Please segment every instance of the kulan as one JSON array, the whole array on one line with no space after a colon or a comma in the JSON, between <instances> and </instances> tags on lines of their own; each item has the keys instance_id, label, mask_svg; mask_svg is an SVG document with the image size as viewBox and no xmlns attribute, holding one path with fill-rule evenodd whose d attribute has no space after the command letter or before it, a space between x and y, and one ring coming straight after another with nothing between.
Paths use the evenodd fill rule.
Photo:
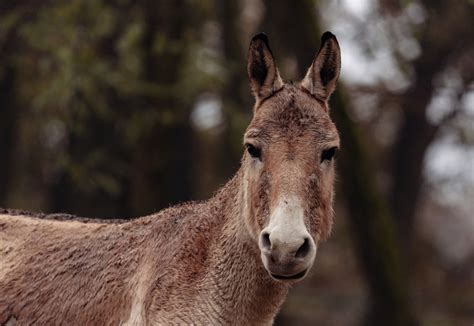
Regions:
<instances>
[{"instance_id":1,"label":"kulan","mask_svg":"<svg viewBox=\"0 0 474 326\"><path fill-rule=\"evenodd\" d=\"M0 209L0 325L165 325L169 324L236 325L267 325L272 323L287 294L290 285L304 278L314 262L318 245L331 231L333 216L334 155L339 146L339 135L329 116L328 100L334 90L340 71L340 49L335 36L328 31L322 36L320 49L302 82L284 82L280 76L265 34L255 35L250 44L247 70L255 100L252 119L244 135L245 150L240 168L233 178L209 200L172 207L151 215L128 221L106 222L60 215L41 215Z\"/></svg>"}]
</instances>

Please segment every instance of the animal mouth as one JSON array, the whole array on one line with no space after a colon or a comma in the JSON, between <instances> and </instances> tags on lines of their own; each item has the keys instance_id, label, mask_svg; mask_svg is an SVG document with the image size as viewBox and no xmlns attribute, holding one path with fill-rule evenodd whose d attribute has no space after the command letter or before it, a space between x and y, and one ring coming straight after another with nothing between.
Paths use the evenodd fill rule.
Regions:
<instances>
[{"instance_id":1,"label":"animal mouth","mask_svg":"<svg viewBox=\"0 0 474 326\"><path fill-rule=\"evenodd\" d=\"M271 276L276 279L279 280L296 280L301 279L306 275L307 269L306 269L301 272L298 273L291 276L284 276L271 273Z\"/></svg>"}]
</instances>

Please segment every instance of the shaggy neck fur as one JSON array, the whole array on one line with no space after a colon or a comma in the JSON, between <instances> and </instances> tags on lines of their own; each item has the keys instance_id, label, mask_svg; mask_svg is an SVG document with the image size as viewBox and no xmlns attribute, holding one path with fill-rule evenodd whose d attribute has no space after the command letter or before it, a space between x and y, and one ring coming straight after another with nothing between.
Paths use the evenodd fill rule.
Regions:
<instances>
[{"instance_id":1,"label":"shaggy neck fur","mask_svg":"<svg viewBox=\"0 0 474 326\"><path fill-rule=\"evenodd\" d=\"M0 313L0 325L47 325L65 323L72 325L116 325L195 324L271 324L287 293L287 285L271 280L262 264L257 243L249 235L243 218L242 175L241 171L211 199L201 203L192 203L170 208L153 215L126 222L100 223L94 220L73 220L68 216L60 222L61 216L27 216L23 213L0 210Z\"/></svg>"},{"instance_id":2,"label":"shaggy neck fur","mask_svg":"<svg viewBox=\"0 0 474 326\"><path fill-rule=\"evenodd\" d=\"M187 280L195 278L193 286L186 282L178 285L183 292L175 294L180 297L186 293L187 297L193 299L179 300L180 306L167 312L163 298L159 293L161 289L157 289L152 297L150 316L152 322L177 322L205 324L209 323L230 324L271 324L286 296L288 287L271 279L263 266L260 256L260 251L256 242L250 236L244 222L243 211L242 173L239 171L234 178L211 199L207 203L211 220L203 219L194 220L196 235L201 233L202 237L196 237L193 244L205 250L191 250L190 260L195 262ZM155 320L152 315L160 316Z\"/></svg>"}]
</instances>

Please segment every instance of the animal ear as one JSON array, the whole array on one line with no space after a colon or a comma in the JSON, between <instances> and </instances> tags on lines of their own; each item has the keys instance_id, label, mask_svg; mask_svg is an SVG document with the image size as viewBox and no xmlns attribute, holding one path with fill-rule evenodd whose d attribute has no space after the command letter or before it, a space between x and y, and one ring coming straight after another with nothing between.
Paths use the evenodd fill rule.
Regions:
<instances>
[{"instance_id":1,"label":"animal ear","mask_svg":"<svg viewBox=\"0 0 474 326\"><path fill-rule=\"evenodd\" d=\"M341 59L340 48L336 38L331 32L325 32L321 38L321 46L317 54L304 79L302 80L301 85L305 88L312 94L326 101L327 101L335 89L337 80L339 76L341 64Z\"/></svg>"},{"instance_id":2,"label":"animal ear","mask_svg":"<svg viewBox=\"0 0 474 326\"><path fill-rule=\"evenodd\" d=\"M283 86L283 82L280 76L271 50L268 43L268 39L267 35L263 33L259 33L252 38L249 49L248 56L247 70L252 90L257 101L267 98Z\"/></svg>"}]
</instances>

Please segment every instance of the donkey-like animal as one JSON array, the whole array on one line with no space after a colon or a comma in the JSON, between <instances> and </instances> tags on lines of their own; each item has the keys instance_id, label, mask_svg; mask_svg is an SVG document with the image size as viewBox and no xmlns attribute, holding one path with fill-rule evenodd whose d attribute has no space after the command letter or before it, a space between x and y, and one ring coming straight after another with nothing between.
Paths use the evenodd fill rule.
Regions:
<instances>
[{"instance_id":1,"label":"donkey-like animal","mask_svg":"<svg viewBox=\"0 0 474 326\"><path fill-rule=\"evenodd\" d=\"M203 202L190 203L166 209L158 213L129 221L102 222L97 220L77 219L58 220L58 216L36 216L8 210L0 210L0 325L128 325L189 324L233 324L244 325L271 324L284 300L290 285L304 278L313 264L318 244L329 235L332 225L333 182L335 177L333 156L339 145L338 133L328 114L328 100L335 87L340 72L340 50L335 36L327 31L322 37L320 49L304 79L298 83L286 83L281 79L265 34L258 34L251 40L248 58L248 73L252 90L256 100L253 118L244 136L245 151L239 171L213 198Z\"/></svg>"}]
</instances>

